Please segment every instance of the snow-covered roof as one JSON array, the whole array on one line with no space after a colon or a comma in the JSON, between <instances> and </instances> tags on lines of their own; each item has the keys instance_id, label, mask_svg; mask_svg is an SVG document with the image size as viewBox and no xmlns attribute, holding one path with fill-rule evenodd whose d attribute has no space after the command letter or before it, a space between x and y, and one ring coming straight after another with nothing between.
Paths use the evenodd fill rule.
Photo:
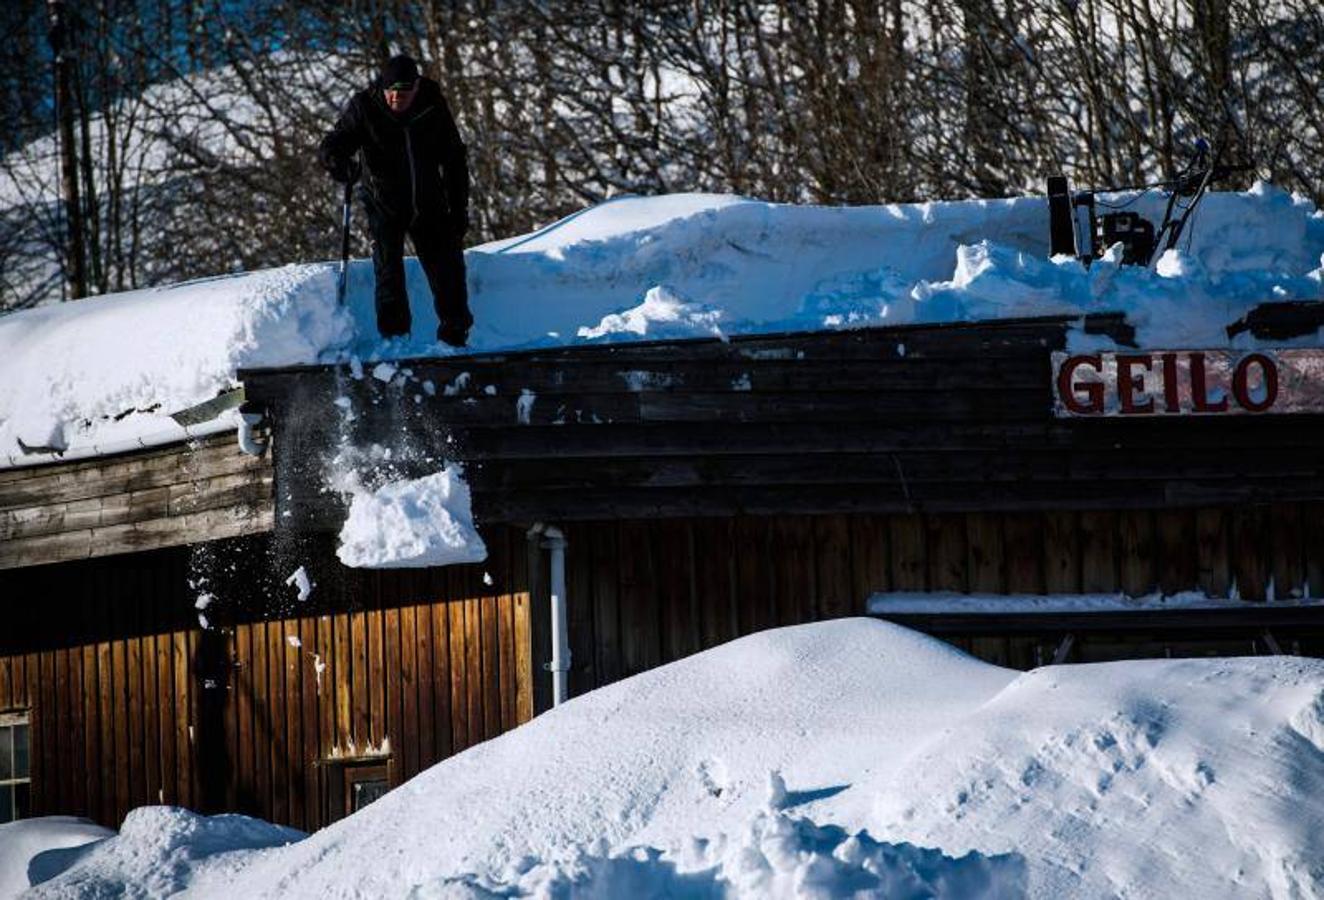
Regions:
<instances>
[{"instance_id":1,"label":"snow-covered roof","mask_svg":"<svg viewBox=\"0 0 1324 900\"><path fill-rule=\"evenodd\" d=\"M1043 198L841 208L779 205L728 196L695 194L621 198L592 207L535 233L471 248L467 254L471 302L477 320L470 347L482 351L577 343L1121 311L1137 326L1141 345L1206 347L1249 344L1249 334L1229 342L1223 327L1261 301L1324 297L1324 217L1308 203L1262 183L1246 193L1209 194L1181 247L1164 255L1152 270L1121 266L1110 256L1087 269L1073 259L1046 259L1048 216ZM412 338L381 342L373 324L371 263L355 259L350 268L347 305L335 306L336 263L317 262L94 298L0 317L0 466L16 466L174 441L190 435L170 415L211 400L236 384L237 369L362 359L385 359L454 353L433 340L436 322L422 272L412 260L407 273L415 324ZM195 433L231 426L229 413L192 427ZM1132 208L1157 217L1159 198L1142 196Z\"/></svg>"}]
</instances>

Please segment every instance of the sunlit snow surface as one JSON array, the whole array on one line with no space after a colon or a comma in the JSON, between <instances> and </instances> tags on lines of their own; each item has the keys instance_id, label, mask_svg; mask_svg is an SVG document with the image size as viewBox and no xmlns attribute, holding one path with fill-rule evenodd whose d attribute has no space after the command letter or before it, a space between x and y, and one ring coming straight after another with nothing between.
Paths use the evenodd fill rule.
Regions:
<instances>
[{"instance_id":1,"label":"sunlit snow surface","mask_svg":"<svg viewBox=\"0 0 1324 900\"><path fill-rule=\"evenodd\" d=\"M1308 204L1263 184L1248 192L1207 196L1186 241L1149 271L1102 261L1088 270L1072 259L1047 260L1048 211L1040 198L843 208L776 205L729 196L695 194L611 200L530 234L473 248L467 254L471 303L477 319L470 346L476 352L560 344L983 319L1055 313L1125 311L1139 328L1141 344L1205 348L1228 345L1223 328L1259 301L1320 298L1324 219ZM407 273L415 324L412 338L381 342L374 328L370 262L351 263L348 304L341 310L334 301L335 263L311 263L40 308L0 317L0 465L51 458L33 448L52 447L71 452L104 452L125 442L160 443L185 436L168 414L208 400L234 383L237 368L454 353L433 340L437 324L422 273L411 259ZM1159 197L1144 197L1133 207L1153 217L1161 213Z\"/></svg>"},{"instance_id":2,"label":"sunlit snow surface","mask_svg":"<svg viewBox=\"0 0 1324 900\"><path fill-rule=\"evenodd\" d=\"M34 892L43 897L134 895L185 890L202 897L789 896L968 897L1312 897L1324 892L1320 837L1324 816L1324 662L1287 657L1151 661L1048 667L1023 674L978 662L935 640L882 621L848 619L759 633L577 698L527 725L430 768L356 815L286 847L290 832L267 832L264 850L223 853L225 822L203 823L183 812L138 810L120 837L89 847L75 865ZM264 843L260 823L233 818L237 848Z\"/></svg>"},{"instance_id":3,"label":"sunlit snow surface","mask_svg":"<svg viewBox=\"0 0 1324 900\"><path fill-rule=\"evenodd\" d=\"M420 478L391 481L372 491L360 488L352 491L349 512L340 532L337 556L345 566L360 568L412 568L445 566L458 563L479 562L486 558L486 547L473 525L469 491L458 465L449 465L442 471Z\"/></svg>"}]
</instances>

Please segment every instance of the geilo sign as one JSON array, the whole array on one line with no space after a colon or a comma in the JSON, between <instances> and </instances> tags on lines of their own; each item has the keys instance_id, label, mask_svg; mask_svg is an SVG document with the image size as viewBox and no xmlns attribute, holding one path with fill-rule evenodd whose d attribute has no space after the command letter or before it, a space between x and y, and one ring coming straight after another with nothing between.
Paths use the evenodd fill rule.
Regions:
<instances>
[{"instance_id":1,"label":"geilo sign","mask_svg":"<svg viewBox=\"0 0 1324 900\"><path fill-rule=\"evenodd\" d=\"M1106 352L1075 354L1052 353L1054 412L1059 417L1096 417L1316 413L1324 412L1324 350L1317 349L1237 351L1221 350L1162 350L1121 353Z\"/></svg>"}]
</instances>

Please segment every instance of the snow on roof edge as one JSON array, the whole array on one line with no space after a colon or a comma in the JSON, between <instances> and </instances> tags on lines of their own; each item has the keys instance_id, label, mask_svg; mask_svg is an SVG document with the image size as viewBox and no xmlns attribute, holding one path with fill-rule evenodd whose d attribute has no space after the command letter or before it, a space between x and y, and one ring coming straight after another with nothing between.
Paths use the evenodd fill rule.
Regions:
<instances>
[{"instance_id":1,"label":"snow on roof edge","mask_svg":"<svg viewBox=\"0 0 1324 900\"><path fill-rule=\"evenodd\" d=\"M37 467L95 458L103 458L138 450L155 448L238 430L231 416L222 416L198 425L176 427L149 434L99 444L95 443L75 446L65 451L53 451L37 454L0 454L0 471Z\"/></svg>"}]
</instances>

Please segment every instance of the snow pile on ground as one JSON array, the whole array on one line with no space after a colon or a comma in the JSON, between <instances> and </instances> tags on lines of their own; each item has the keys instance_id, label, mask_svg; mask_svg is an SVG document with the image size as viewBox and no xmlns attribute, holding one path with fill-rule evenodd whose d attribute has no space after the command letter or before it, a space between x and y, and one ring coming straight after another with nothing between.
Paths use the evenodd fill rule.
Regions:
<instances>
[{"instance_id":1,"label":"snow pile on ground","mask_svg":"<svg viewBox=\"0 0 1324 900\"><path fill-rule=\"evenodd\" d=\"M1324 687L1324 661L1270 656L1254 659L1151 661L1042 668L1025 674L944 737L912 755L881 784L873 820L881 835L898 835L951 852L978 848L982 853L1017 851L1030 858L1036 894L1043 896L1317 897L1324 893L1324 855L1320 854L1324 804L1318 793L1324 776L1324 747L1317 742Z\"/></svg>"},{"instance_id":2,"label":"snow pile on ground","mask_svg":"<svg viewBox=\"0 0 1324 900\"><path fill-rule=\"evenodd\" d=\"M617 853L583 851L566 862L539 863L502 881L470 875L444 879L415 892L420 897L490 898L495 897L710 898L714 900L859 897L970 900L1017 897L1024 894L1024 863L1014 855L989 858L973 852L956 860L934 850L875 841L865 832L850 834L836 826L821 827L808 819L772 812L757 814L740 836L693 840L675 859L656 847L633 847Z\"/></svg>"},{"instance_id":3,"label":"snow pile on ground","mask_svg":"<svg viewBox=\"0 0 1324 900\"><path fill-rule=\"evenodd\" d=\"M1047 259L1048 214L1044 198L838 208L778 205L728 196L695 194L612 199L529 235L472 248L467 254L471 303L477 319L470 350L479 352L562 344L1109 311L1125 311L1139 328L1141 344L1208 348L1228 345L1223 328L1257 302L1324 297L1324 218L1309 204L1261 183L1249 192L1208 195L1180 244L1150 270L1119 266L1114 255L1087 269L1072 259ZM103 453L118 441L161 443L185 435L168 415L210 400L236 382L236 368L454 353L433 340L437 323L423 273L412 259L406 277L414 315L413 337L383 343L375 333L370 262L356 259L350 267L347 305L335 306L335 264L307 264L18 312L0 318L0 465L50 460L41 448ZM1161 215L1162 198L1149 194L1131 207L1153 218Z\"/></svg>"},{"instance_id":4,"label":"snow pile on ground","mask_svg":"<svg viewBox=\"0 0 1324 900\"><path fill-rule=\"evenodd\" d=\"M351 492L349 513L339 535L338 557L345 566L367 568L428 567L481 561L487 557L486 547L473 524L468 484L463 480L461 466L451 464L441 472L416 479L389 482L372 491L360 488Z\"/></svg>"},{"instance_id":5,"label":"snow pile on ground","mask_svg":"<svg viewBox=\"0 0 1324 900\"><path fill-rule=\"evenodd\" d=\"M117 836L82 846L59 864L57 879L38 881L28 895L70 897L83 896L164 897L186 888L196 868L206 865L219 872L247 850L282 846L304 838L304 832L239 815L203 816L175 807L141 807L128 813ZM113 870L115 881L107 881L104 872Z\"/></svg>"},{"instance_id":6,"label":"snow pile on ground","mask_svg":"<svg viewBox=\"0 0 1324 900\"><path fill-rule=\"evenodd\" d=\"M0 898L15 897L32 884L48 880L63 871L77 858L78 849L96 841L114 836L115 832L82 818L67 816L51 816L0 824Z\"/></svg>"},{"instance_id":7,"label":"snow pile on ground","mask_svg":"<svg viewBox=\"0 0 1324 900\"><path fill-rule=\"evenodd\" d=\"M160 883L189 888L198 896L760 896L1007 896L1304 897L1324 894L1324 860L1317 851L1324 822L1324 662L1286 657L1151 661L1052 667L1021 674L981 663L935 640L884 622L856 618L763 632L579 697L516 730L436 765L359 813L288 847L273 833L262 850L208 855L131 827L40 888L37 896L110 895L160 866Z\"/></svg>"}]
</instances>

